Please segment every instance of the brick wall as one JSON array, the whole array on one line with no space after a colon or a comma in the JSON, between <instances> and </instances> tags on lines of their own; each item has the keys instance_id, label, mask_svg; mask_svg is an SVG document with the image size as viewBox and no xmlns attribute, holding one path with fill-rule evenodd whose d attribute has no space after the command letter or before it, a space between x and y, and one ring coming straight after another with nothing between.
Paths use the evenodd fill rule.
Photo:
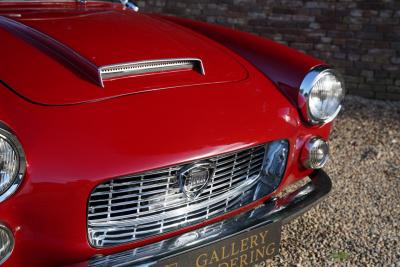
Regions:
<instances>
[{"instance_id":1,"label":"brick wall","mask_svg":"<svg viewBox=\"0 0 400 267\"><path fill-rule=\"evenodd\" d=\"M348 91L352 94L373 98L400 100L400 0L381 0L377 1L363 0L327 0L303 1L293 0L140 0L136 2L145 11L176 15L221 24L270 38L324 60L338 69L344 74Z\"/></svg>"}]
</instances>

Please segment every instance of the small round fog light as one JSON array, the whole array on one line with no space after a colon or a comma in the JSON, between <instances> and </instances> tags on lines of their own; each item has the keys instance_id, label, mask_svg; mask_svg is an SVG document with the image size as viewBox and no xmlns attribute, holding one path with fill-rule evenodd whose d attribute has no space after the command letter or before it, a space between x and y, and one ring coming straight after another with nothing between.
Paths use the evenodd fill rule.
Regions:
<instances>
[{"instance_id":1,"label":"small round fog light","mask_svg":"<svg viewBox=\"0 0 400 267\"><path fill-rule=\"evenodd\" d=\"M325 165L329 158L329 146L326 141L316 137L314 137L307 141L303 149L301 157L301 160L304 167L312 169L319 169L323 167Z\"/></svg>"},{"instance_id":2,"label":"small round fog light","mask_svg":"<svg viewBox=\"0 0 400 267\"><path fill-rule=\"evenodd\" d=\"M0 224L0 265L6 261L10 256L12 252L14 245L14 239L12 234L10 230L6 227Z\"/></svg>"}]
</instances>

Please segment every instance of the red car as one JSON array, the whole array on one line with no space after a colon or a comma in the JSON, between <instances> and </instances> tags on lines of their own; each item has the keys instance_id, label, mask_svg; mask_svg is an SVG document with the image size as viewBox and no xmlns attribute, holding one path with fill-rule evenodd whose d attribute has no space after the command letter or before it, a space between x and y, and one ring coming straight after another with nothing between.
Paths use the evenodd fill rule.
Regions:
<instances>
[{"instance_id":1,"label":"red car","mask_svg":"<svg viewBox=\"0 0 400 267\"><path fill-rule=\"evenodd\" d=\"M203 267L264 266L266 260L279 253L280 226L308 209L326 196L331 188L330 178L321 170L328 158L328 139L333 121L340 110L344 92L343 81L334 69L319 60L263 38L215 25L178 18L137 12L135 4L129 2L36 0L32 1L1 1L0 9L0 265L9 266L192 266ZM284 188L306 177L312 178L307 184L290 193L280 193Z\"/></svg>"}]
</instances>

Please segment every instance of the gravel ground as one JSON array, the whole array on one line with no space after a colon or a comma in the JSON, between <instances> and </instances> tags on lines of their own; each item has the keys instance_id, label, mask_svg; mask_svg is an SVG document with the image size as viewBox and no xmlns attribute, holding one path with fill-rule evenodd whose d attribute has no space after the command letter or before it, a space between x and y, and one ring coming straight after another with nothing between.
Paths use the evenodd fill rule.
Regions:
<instances>
[{"instance_id":1,"label":"gravel ground","mask_svg":"<svg viewBox=\"0 0 400 267\"><path fill-rule=\"evenodd\" d=\"M283 227L281 249L281 254L272 262L270 266L391 266L400 267L400 102L390 102L371 100L348 96L345 101L344 108L336 123L330 143L331 149L331 160L325 169L333 180L333 189L330 196L317 207Z\"/></svg>"}]
</instances>

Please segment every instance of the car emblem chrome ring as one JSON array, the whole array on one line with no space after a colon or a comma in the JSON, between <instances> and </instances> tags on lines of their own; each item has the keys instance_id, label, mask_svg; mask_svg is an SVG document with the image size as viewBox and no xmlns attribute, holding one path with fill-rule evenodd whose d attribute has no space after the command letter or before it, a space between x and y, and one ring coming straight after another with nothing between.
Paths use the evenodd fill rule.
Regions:
<instances>
[{"instance_id":1,"label":"car emblem chrome ring","mask_svg":"<svg viewBox=\"0 0 400 267\"><path fill-rule=\"evenodd\" d=\"M180 189L181 192L185 194L188 199L192 200L198 197L207 186L211 178L214 174L215 170L215 164L210 161L203 161L192 164L188 165L179 170L178 174Z\"/></svg>"}]
</instances>

